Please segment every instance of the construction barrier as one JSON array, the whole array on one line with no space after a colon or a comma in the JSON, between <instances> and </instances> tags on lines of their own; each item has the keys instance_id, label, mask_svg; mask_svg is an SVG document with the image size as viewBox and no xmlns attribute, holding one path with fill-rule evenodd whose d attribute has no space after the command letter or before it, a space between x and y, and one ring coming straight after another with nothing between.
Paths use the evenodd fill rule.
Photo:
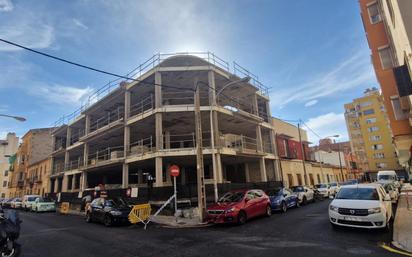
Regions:
<instances>
[{"instance_id":1,"label":"construction barrier","mask_svg":"<svg viewBox=\"0 0 412 257\"><path fill-rule=\"evenodd\" d=\"M135 224L136 224L140 222L144 224L145 226L144 228L146 229L147 224L151 221L149 219L151 212L151 207L149 203L146 204L134 205L131 211L128 216L130 223Z\"/></svg>"},{"instance_id":2,"label":"construction barrier","mask_svg":"<svg viewBox=\"0 0 412 257\"><path fill-rule=\"evenodd\" d=\"M69 211L70 207L70 203L68 202L62 202L60 208L60 213L63 214L67 214Z\"/></svg>"}]
</instances>

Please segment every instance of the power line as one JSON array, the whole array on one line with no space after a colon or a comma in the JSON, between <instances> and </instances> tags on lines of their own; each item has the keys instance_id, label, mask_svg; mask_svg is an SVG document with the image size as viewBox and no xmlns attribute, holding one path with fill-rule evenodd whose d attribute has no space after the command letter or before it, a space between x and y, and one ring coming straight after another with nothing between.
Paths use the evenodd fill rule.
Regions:
<instances>
[{"instance_id":1,"label":"power line","mask_svg":"<svg viewBox=\"0 0 412 257\"><path fill-rule=\"evenodd\" d=\"M322 137L318 134L304 122L301 120L299 121L306 127L315 135L320 139L322 139Z\"/></svg>"}]
</instances>

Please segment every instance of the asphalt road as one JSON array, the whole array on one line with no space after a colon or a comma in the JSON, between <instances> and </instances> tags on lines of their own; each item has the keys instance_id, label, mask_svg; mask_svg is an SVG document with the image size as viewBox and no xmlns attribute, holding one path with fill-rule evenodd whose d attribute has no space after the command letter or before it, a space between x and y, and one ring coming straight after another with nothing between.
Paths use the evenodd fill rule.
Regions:
<instances>
[{"instance_id":1,"label":"asphalt road","mask_svg":"<svg viewBox=\"0 0 412 257\"><path fill-rule=\"evenodd\" d=\"M397 256L377 246L379 242L390 242L392 234L379 231L369 231L350 229L333 230L328 222L327 211L329 200L325 200L296 209L291 209L285 214L275 214L270 218L265 217L253 220L242 226L217 226L205 228L187 229L172 229L162 228L155 225L149 226L146 231L141 227L131 227L127 226L107 228L99 224L87 224L81 216L63 216L53 213L36 214L32 213L21 213L22 222L22 232L19 241L22 245L22 256L29 257L53 257L120 256L124 257L133 256L226 256L303 256L307 257L332 256Z\"/></svg>"}]
</instances>

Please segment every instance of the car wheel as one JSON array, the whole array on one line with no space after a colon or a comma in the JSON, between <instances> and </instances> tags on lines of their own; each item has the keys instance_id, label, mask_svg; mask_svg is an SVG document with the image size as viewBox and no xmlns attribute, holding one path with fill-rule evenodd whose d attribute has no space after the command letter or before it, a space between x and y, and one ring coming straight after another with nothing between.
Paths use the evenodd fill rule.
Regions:
<instances>
[{"instance_id":1,"label":"car wheel","mask_svg":"<svg viewBox=\"0 0 412 257\"><path fill-rule=\"evenodd\" d=\"M238 224L242 225L246 223L247 217L245 212L244 211L240 211L238 215Z\"/></svg>"},{"instance_id":2,"label":"car wheel","mask_svg":"<svg viewBox=\"0 0 412 257\"><path fill-rule=\"evenodd\" d=\"M108 227L112 226L113 222L112 218L108 215L107 214L104 218L104 221L103 222L106 227Z\"/></svg>"},{"instance_id":3,"label":"car wheel","mask_svg":"<svg viewBox=\"0 0 412 257\"><path fill-rule=\"evenodd\" d=\"M272 210L270 205L267 205L266 210L266 216L269 217L272 215Z\"/></svg>"},{"instance_id":4,"label":"car wheel","mask_svg":"<svg viewBox=\"0 0 412 257\"><path fill-rule=\"evenodd\" d=\"M283 200L281 210L284 214L287 210L287 206L285 202Z\"/></svg>"},{"instance_id":5,"label":"car wheel","mask_svg":"<svg viewBox=\"0 0 412 257\"><path fill-rule=\"evenodd\" d=\"M89 212L87 212L86 215L86 221L87 223L91 223L92 221L91 213Z\"/></svg>"},{"instance_id":6,"label":"car wheel","mask_svg":"<svg viewBox=\"0 0 412 257\"><path fill-rule=\"evenodd\" d=\"M306 205L307 204L307 200L306 196L304 196L302 201L302 205Z\"/></svg>"}]
</instances>

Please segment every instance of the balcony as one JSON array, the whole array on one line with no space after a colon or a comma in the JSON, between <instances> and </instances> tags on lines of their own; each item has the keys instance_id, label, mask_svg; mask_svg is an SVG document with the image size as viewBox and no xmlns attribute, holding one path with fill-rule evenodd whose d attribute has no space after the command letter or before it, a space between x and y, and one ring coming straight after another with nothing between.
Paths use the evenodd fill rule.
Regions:
<instances>
[{"instance_id":1,"label":"balcony","mask_svg":"<svg viewBox=\"0 0 412 257\"><path fill-rule=\"evenodd\" d=\"M53 165L52 174L56 174L60 173L64 171L64 162L58 162Z\"/></svg>"},{"instance_id":2,"label":"balcony","mask_svg":"<svg viewBox=\"0 0 412 257\"><path fill-rule=\"evenodd\" d=\"M110 124L120 120L123 119L124 115L124 108L123 106L119 106L119 107L112 111L107 113L107 115L101 117L93 121L90 126L90 133L91 133L100 129Z\"/></svg>"},{"instance_id":3,"label":"balcony","mask_svg":"<svg viewBox=\"0 0 412 257\"><path fill-rule=\"evenodd\" d=\"M128 156L142 156L147 153L151 153L155 150L155 146L153 137L151 135L150 137L144 138L136 141L130 144L130 150L128 154Z\"/></svg>"},{"instance_id":4,"label":"balcony","mask_svg":"<svg viewBox=\"0 0 412 257\"><path fill-rule=\"evenodd\" d=\"M257 139L249 137L243 135L229 134L224 134L220 139L220 143L222 147L231 148L236 150L237 152L247 154L257 154L258 152L262 152L258 149Z\"/></svg>"},{"instance_id":5,"label":"balcony","mask_svg":"<svg viewBox=\"0 0 412 257\"><path fill-rule=\"evenodd\" d=\"M85 129L79 129L77 130L72 132L70 139L70 145L73 145L78 142L81 137L85 135Z\"/></svg>"},{"instance_id":6,"label":"balcony","mask_svg":"<svg viewBox=\"0 0 412 257\"><path fill-rule=\"evenodd\" d=\"M130 117L141 115L153 109L154 107L154 97L151 93L151 95L147 97L142 99L136 103L131 105L130 108Z\"/></svg>"},{"instance_id":7,"label":"balcony","mask_svg":"<svg viewBox=\"0 0 412 257\"><path fill-rule=\"evenodd\" d=\"M124 155L124 147L122 146L117 146L115 147L106 147L108 148L98 150L88 156L88 159L87 168L104 165L111 164L123 159Z\"/></svg>"},{"instance_id":8,"label":"balcony","mask_svg":"<svg viewBox=\"0 0 412 257\"><path fill-rule=\"evenodd\" d=\"M83 157L79 157L77 160L73 160L68 162L68 163L65 164L65 171L74 170L78 169L84 166L83 163L84 165Z\"/></svg>"},{"instance_id":9,"label":"balcony","mask_svg":"<svg viewBox=\"0 0 412 257\"><path fill-rule=\"evenodd\" d=\"M66 145L66 139L64 138L56 138L54 146L54 151L59 151L65 149Z\"/></svg>"}]
</instances>

